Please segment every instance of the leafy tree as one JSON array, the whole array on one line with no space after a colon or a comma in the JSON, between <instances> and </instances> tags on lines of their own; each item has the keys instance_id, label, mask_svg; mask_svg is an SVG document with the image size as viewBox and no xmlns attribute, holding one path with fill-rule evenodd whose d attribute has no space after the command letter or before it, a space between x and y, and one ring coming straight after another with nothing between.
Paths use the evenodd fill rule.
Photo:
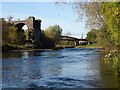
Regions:
<instances>
[{"instance_id":1,"label":"leafy tree","mask_svg":"<svg viewBox=\"0 0 120 90\"><path fill-rule=\"evenodd\" d=\"M29 39L28 34L29 36L29 29L27 29L23 32L25 32L25 40L28 41Z\"/></svg>"},{"instance_id":2,"label":"leafy tree","mask_svg":"<svg viewBox=\"0 0 120 90\"><path fill-rule=\"evenodd\" d=\"M17 33L18 43L18 44L23 45L21 44L25 44L25 34L24 30L20 30L19 32L15 32Z\"/></svg>"},{"instance_id":3,"label":"leafy tree","mask_svg":"<svg viewBox=\"0 0 120 90\"><path fill-rule=\"evenodd\" d=\"M4 21L3 20L2 27L2 39L3 43L10 44L16 44L18 40L17 41L17 37L16 28L14 26L10 26L9 24Z\"/></svg>"},{"instance_id":4,"label":"leafy tree","mask_svg":"<svg viewBox=\"0 0 120 90\"><path fill-rule=\"evenodd\" d=\"M8 36L8 40L10 41L8 41L10 44L14 44L13 45L18 43L18 36L17 38L18 34L16 32L16 28L11 26L11 27L8 28L9 31Z\"/></svg>"},{"instance_id":5,"label":"leafy tree","mask_svg":"<svg viewBox=\"0 0 120 90\"><path fill-rule=\"evenodd\" d=\"M42 45L41 44L41 48L53 48L55 45L55 43L45 35L44 30L42 30L41 33L42 36L40 41Z\"/></svg>"},{"instance_id":6,"label":"leafy tree","mask_svg":"<svg viewBox=\"0 0 120 90\"><path fill-rule=\"evenodd\" d=\"M94 29L93 29L87 33L87 40L92 43L96 42L96 41L98 30Z\"/></svg>"},{"instance_id":7,"label":"leafy tree","mask_svg":"<svg viewBox=\"0 0 120 90\"><path fill-rule=\"evenodd\" d=\"M23 44L24 42L24 33L22 32L17 32L17 28L16 28L12 25L11 24L6 22L7 21L2 21L2 40L3 44L10 44L14 45Z\"/></svg>"},{"instance_id":8,"label":"leafy tree","mask_svg":"<svg viewBox=\"0 0 120 90\"><path fill-rule=\"evenodd\" d=\"M114 43L110 38L110 31L109 33L108 29L106 25L104 25L99 28L101 29L98 29L97 38L96 37L97 45L104 47L102 48L105 48L105 52L107 52L107 54L110 50L117 49Z\"/></svg>"},{"instance_id":9,"label":"leafy tree","mask_svg":"<svg viewBox=\"0 0 120 90\"><path fill-rule=\"evenodd\" d=\"M105 18L104 17L104 21L107 27L109 32L110 32L110 38L114 43L115 45L120 46L120 2L106 2L108 3L105 2L103 3L102 4L102 12Z\"/></svg>"},{"instance_id":10,"label":"leafy tree","mask_svg":"<svg viewBox=\"0 0 120 90\"><path fill-rule=\"evenodd\" d=\"M59 25L53 25L55 26L50 26L46 29L44 31L45 36L54 42L57 42L59 40L62 33L62 30Z\"/></svg>"}]
</instances>

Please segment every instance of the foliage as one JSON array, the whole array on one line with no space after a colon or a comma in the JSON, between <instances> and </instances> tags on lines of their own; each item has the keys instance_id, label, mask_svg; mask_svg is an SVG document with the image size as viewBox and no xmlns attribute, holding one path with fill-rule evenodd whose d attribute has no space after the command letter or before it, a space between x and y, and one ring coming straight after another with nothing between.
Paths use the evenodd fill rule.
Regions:
<instances>
[{"instance_id":1,"label":"foliage","mask_svg":"<svg viewBox=\"0 0 120 90\"><path fill-rule=\"evenodd\" d=\"M99 32L101 33L100 36L102 36L101 39L104 38L105 38L109 40L108 42L108 44L112 42L113 43L119 47L120 49L120 38L119 40L120 36L120 2L94 2L94 0L90 0L92 1L84 2L73 2L69 4L72 5L74 9L78 16L78 20L82 20L86 21L86 26L91 28L95 27L93 28L99 29L104 26L106 26L105 30ZM67 2L62 2L65 4L67 4ZM106 38L106 36L107 35L109 36ZM111 39L109 39L108 38L109 37Z\"/></svg>"},{"instance_id":2,"label":"foliage","mask_svg":"<svg viewBox=\"0 0 120 90\"><path fill-rule=\"evenodd\" d=\"M10 26L4 21L3 20L2 27L2 39L3 43L10 44L16 44L17 42L17 37L16 28L12 26Z\"/></svg>"},{"instance_id":3,"label":"foliage","mask_svg":"<svg viewBox=\"0 0 120 90\"><path fill-rule=\"evenodd\" d=\"M108 41L111 41L113 46L115 47L119 47L118 48L110 50L108 54L106 55L104 59L106 60L104 61L108 61L113 63L112 67L113 65L113 67L117 67L118 73L120 70L120 2L107 2L109 3L104 2L103 4L102 2L102 13L104 17L104 22L107 28L107 32L109 32L109 38L110 40Z\"/></svg>"},{"instance_id":4,"label":"foliage","mask_svg":"<svg viewBox=\"0 0 120 90\"><path fill-rule=\"evenodd\" d=\"M28 34L29 36L29 30L27 29L23 32L25 32L25 40L28 41L29 39Z\"/></svg>"},{"instance_id":5,"label":"foliage","mask_svg":"<svg viewBox=\"0 0 120 90\"><path fill-rule=\"evenodd\" d=\"M8 22L7 24L6 21L2 21L2 40L3 44L10 44L14 45L23 44L24 40L24 33L22 32L17 32L17 28L15 28L12 24L11 26Z\"/></svg>"},{"instance_id":6,"label":"foliage","mask_svg":"<svg viewBox=\"0 0 120 90\"><path fill-rule=\"evenodd\" d=\"M19 30L21 31L17 32L18 44L23 45L21 44L25 44L25 34L24 30Z\"/></svg>"},{"instance_id":7,"label":"foliage","mask_svg":"<svg viewBox=\"0 0 120 90\"><path fill-rule=\"evenodd\" d=\"M102 12L104 16L104 21L107 27L109 32L110 32L110 38L114 43L115 45L120 46L120 2L113 2L115 3L111 2L107 3L109 2L106 3L105 1L103 4L102 2Z\"/></svg>"},{"instance_id":8,"label":"foliage","mask_svg":"<svg viewBox=\"0 0 120 90\"><path fill-rule=\"evenodd\" d=\"M94 29L93 29L87 33L87 40L92 43L98 42L96 41L98 30Z\"/></svg>"},{"instance_id":9,"label":"foliage","mask_svg":"<svg viewBox=\"0 0 120 90\"><path fill-rule=\"evenodd\" d=\"M41 31L42 36L40 41L41 43L41 48L51 48L55 47L56 43L58 43L61 37L62 31L62 30L59 25L53 25L55 26L50 26L46 29Z\"/></svg>"},{"instance_id":10,"label":"foliage","mask_svg":"<svg viewBox=\"0 0 120 90\"><path fill-rule=\"evenodd\" d=\"M107 45L106 41L108 40L108 44L110 44L111 43L120 47L120 38L119 40L120 36L120 2L93 2L92 0L89 2L79 2L75 3L73 2L72 4L74 8L74 9L77 13L78 17L78 19L81 19L86 20L86 26L89 27L94 27L99 30L99 34L100 38L99 39L101 38L101 40L105 38L106 40L101 43L106 43ZM106 27L105 30L100 30L103 26ZM108 39L109 38L111 39Z\"/></svg>"},{"instance_id":11,"label":"foliage","mask_svg":"<svg viewBox=\"0 0 120 90\"><path fill-rule=\"evenodd\" d=\"M44 35L49 39L56 43L57 42L58 42L61 36L62 32L62 30L60 26L58 25L53 25L55 26L50 26L46 29L44 31Z\"/></svg>"},{"instance_id":12,"label":"foliage","mask_svg":"<svg viewBox=\"0 0 120 90\"><path fill-rule=\"evenodd\" d=\"M104 56L104 61L107 63L112 63L113 70L114 68L117 69L120 73L120 52L119 54L118 50L111 50L109 53Z\"/></svg>"},{"instance_id":13,"label":"foliage","mask_svg":"<svg viewBox=\"0 0 120 90\"><path fill-rule=\"evenodd\" d=\"M56 44L45 35L44 30L41 31L42 35L41 40L40 41L42 45L41 44L41 48L49 48L47 49L52 48L55 46L55 45Z\"/></svg>"},{"instance_id":14,"label":"foliage","mask_svg":"<svg viewBox=\"0 0 120 90\"><path fill-rule=\"evenodd\" d=\"M69 47L75 47L76 45L77 44L73 41L68 41L60 40L56 45L56 46Z\"/></svg>"}]
</instances>

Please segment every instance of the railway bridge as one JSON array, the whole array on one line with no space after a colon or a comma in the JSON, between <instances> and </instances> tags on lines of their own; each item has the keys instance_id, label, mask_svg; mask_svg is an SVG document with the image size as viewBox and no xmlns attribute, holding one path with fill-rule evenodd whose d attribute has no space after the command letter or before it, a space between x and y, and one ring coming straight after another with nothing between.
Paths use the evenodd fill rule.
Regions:
<instances>
[{"instance_id":1,"label":"railway bridge","mask_svg":"<svg viewBox=\"0 0 120 90\"><path fill-rule=\"evenodd\" d=\"M83 44L87 44L88 42L88 40L86 39L79 39L74 37L66 36L61 36L61 40L64 41L72 41L76 44L74 45L77 46Z\"/></svg>"}]
</instances>

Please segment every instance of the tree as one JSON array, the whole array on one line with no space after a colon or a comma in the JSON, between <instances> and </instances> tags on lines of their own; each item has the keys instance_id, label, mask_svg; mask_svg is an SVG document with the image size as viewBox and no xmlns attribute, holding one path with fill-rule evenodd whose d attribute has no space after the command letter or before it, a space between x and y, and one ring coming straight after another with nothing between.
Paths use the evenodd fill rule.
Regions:
<instances>
[{"instance_id":1,"label":"tree","mask_svg":"<svg viewBox=\"0 0 120 90\"><path fill-rule=\"evenodd\" d=\"M29 29L27 29L23 32L25 32L25 40L28 41L29 39Z\"/></svg>"},{"instance_id":2,"label":"tree","mask_svg":"<svg viewBox=\"0 0 120 90\"><path fill-rule=\"evenodd\" d=\"M106 2L108 3L105 2L103 3L102 4L102 12L105 18L104 17L104 21L107 27L109 32L110 32L110 38L114 43L116 45L120 47L120 2Z\"/></svg>"},{"instance_id":3,"label":"tree","mask_svg":"<svg viewBox=\"0 0 120 90\"><path fill-rule=\"evenodd\" d=\"M20 31L21 32L17 32L17 28L14 27L16 26L10 25L10 23L5 22L7 21L2 21L2 40L3 44L9 44L13 45L24 44L24 40L25 36L24 37L24 32Z\"/></svg>"},{"instance_id":4,"label":"tree","mask_svg":"<svg viewBox=\"0 0 120 90\"><path fill-rule=\"evenodd\" d=\"M59 40L62 33L62 30L60 26L58 25L53 25L55 26L50 26L46 29L44 31L45 36L54 42L60 41Z\"/></svg>"},{"instance_id":5,"label":"tree","mask_svg":"<svg viewBox=\"0 0 120 90\"><path fill-rule=\"evenodd\" d=\"M110 38L110 32L109 32L107 27L104 23L103 26L102 26L98 29L96 41L97 41L97 45L102 46L104 49L105 47L105 50L109 52L111 50L115 49L116 47L114 43Z\"/></svg>"},{"instance_id":6,"label":"tree","mask_svg":"<svg viewBox=\"0 0 120 90\"><path fill-rule=\"evenodd\" d=\"M18 41L17 35L18 36L16 32L16 28L14 26L10 26L9 24L4 21L3 20L2 27L2 39L3 43L10 44L16 44Z\"/></svg>"},{"instance_id":7,"label":"tree","mask_svg":"<svg viewBox=\"0 0 120 90\"><path fill-rule=\"evenodd\" d=\"M87 33L87 40L92 43L95 43L96 41L98 30L94 29L93 29Z\"/></svg>"},{"instance_id":8,"label":"tree","mask_svg":"<svg viewBox=\"0 0 120 90\"><path fill-rule=\"evenodd\" d=\"M26 37L24 30L23 29L18 32L17 30L16 34L17 33L18 44L23 45L21 44L25 44L25 38L26 40L25 35Z\"/></svg>"},{"instance_id":9,"label":"tree","mask_svg":"<svg viewBox=\"0 0 120 90\"><path fill-rule=\"evenodd\" d=\"M101 11L101 2L95 2L91 0L91 1L88 0L88 3L87 0L83 2L62 2L63 4L67 4L72 6L74 10L74 11L77 15L77 21L86 21L86 27L91 29L94 28L98 29L98 26L99 28L102 24L103 23L103 19L104 19L102 14ZM62 4L58 2L57 2L58 5Z\"/></svg>"},{"instance_id":10,"label":"tree","mask_svg":"<svg viewBox=\"0 0 120 90\"><path fill-rule=\"evenodd\" d=\"M96 28L100 27L103 21L103 17L101 13L101 3L99 2L94 2L90 1L92 2L74 2L73 5L75 12L77 12L78 17L78 21L81 20L85 20L86 22L86 26L92 28Z\"/></svg>"},{"instance_id":11,"label":"tree","mask_svg":"<svg viewBox=\"0 0 120 90\"><path fill-rule=\"evenodd\" d=\"M41 44L41 48L49 48L47 49L52 48L55 46L55 45L56 44L45 35L44 30L42 30L41 33L42 36L40 41L42 45Z\"/></svg>"}]
</instances>

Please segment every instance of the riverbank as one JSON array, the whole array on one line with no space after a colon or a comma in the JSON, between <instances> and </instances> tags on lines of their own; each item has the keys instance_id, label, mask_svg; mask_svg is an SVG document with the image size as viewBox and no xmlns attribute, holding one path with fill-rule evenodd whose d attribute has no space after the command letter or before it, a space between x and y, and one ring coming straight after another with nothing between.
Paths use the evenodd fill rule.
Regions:
<instances>
[{"instance_id":1,"label":"riverbank","mask_svg":"<svg viewBox=\"0 0 120 90\"><path fill-rule=\"evenodd\" d=\"M89 44L85 45L73 46L72 45L70 46L71 45L65 46L57 45L51 48L35 48L31 45L26 45L28 46L24 45L4 45L2 46L2 50L3 52L11 50L14 51L40 51L53 50L57 50L67 48L102 48L102 47L95 44Z\"/></svg>"},{"instance_id":2,"label":"riverbank","mask_svg":"<svg viewBox=\"0 0 120 90\"><path fill-rule=\"evenodd\" d=\"M85 44L87 45L81 45L75 47L77 48L103 48L103 47L96 44Z\"/></svg>"},{"instance_id":3,"label":"riverbank","mask_svg":"<svg viewBox=\"0 0 120 90\"><path fill-rule=\"evenodd\" d=\"M55 50L63 49L65 47L59 46L60 47L56 46L51 48L34 48L34 46L30 45L11 45L5 44L7 45L3 45L2 48L2 52L11 51L42 51Z\"/></svg>"},{"instance_id":4,"label":"riverbank","mask_svg":"<svg viewBox=\"0 0 120 90\"><path fill-rule=\"evenodd\" d=\"M106 50L106 47L105 49L103 48L105 47L100 46L96 44L89 44L85 45L80 45L75 47L78 48L101 48L105 50L102 51L101 53L103 56L104 63L110 63L112 67L112 69L113 69L117 70L118 74L119 77L120 75L120 53L118 49L116 49Z\"/></svg>"},{"instance_id":5,"label":"riverbank","mask_svg":"<svg viewBox=\"0 0 120 90\"><path fill-rule=\"evenodd\" d=\"M118 73L119 77L120 75L120 52L117 50L111 50L109 53L104 56L104 62L107 63L111 63L114 70L115 69L116 69Z\"/></svg>"}]
</instances>

